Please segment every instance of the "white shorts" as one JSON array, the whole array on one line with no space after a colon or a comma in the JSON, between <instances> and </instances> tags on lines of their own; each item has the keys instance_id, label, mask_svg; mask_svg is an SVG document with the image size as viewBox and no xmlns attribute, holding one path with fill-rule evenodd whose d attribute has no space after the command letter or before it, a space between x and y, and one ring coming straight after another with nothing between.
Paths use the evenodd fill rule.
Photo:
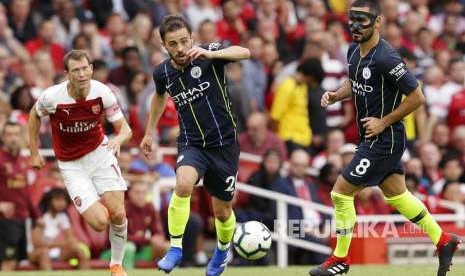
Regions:
<instances>
[{"instance_id":1,"label":"white shorts","mask_svg":"<svg viewBox=\"0 0 465 276\"><path fill-rule=\"evenodd\" d=\"M108 150L107 145L107 139L101 144L98 148L78 159L70 161L57 161L59 167L69 194L77 209L81 214L89 208L93 204L100 199L100 196L107 191L123 191L127 190L127 185L121 174L117 159L112 151Z\"/></svg>"}]
</instances>

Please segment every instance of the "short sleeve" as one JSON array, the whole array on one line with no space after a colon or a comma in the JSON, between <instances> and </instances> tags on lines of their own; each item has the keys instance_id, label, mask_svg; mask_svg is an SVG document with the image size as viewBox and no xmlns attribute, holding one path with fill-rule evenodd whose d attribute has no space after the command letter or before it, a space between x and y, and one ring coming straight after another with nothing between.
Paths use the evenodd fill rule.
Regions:
<instances>
[{"instance_id":1,"label":"short sleeve","mask_svg":"<svg viewBox=\"0 0 465 276\"><path fill-rule=\"evenodd\" d=\"M153 81L154 79L156 93L160 95L164 95L166 92L165 86L163 83L162 77L161 79L160 76L160 72L159 67L158 67L154 69L153 74Z\"/></svg>"},{"instance_id":2,"label":"short sleeve","mask_svg":"<svg viewBox=\"0 0 465 276\"><path fill-rule=\"evenodd\" d=\"M392 83L396 84L399 89L404 95L408 95L417 88L419 84L417 80L409 70L398 53L393 50L386 55L383 55L378 61L384 77L391 81Z\"/></svg>"},{"instance_id":3,"label":"short sleeve","mask_svg":"<svg viewBox=\"0 0 465 276\"><path fill-rule=\"evenodd\" d=\"M37 114L41 117L47 116L55 111L55 107L53 102L51 98L45 90L39 97L36 102L35 106Z\"/></svg>"},{"instance_id":4,"label":"short sleeve","mask_svg":"<svg viewBox=\"0 0 465 276\"><path fill-rule=\"evenodd\" d=\"M104 85L102 87L102 99L106 117L109 122L114 122L124 117L124 116L118 103L116 97L108 86Z\"/></svg>"},{"instance_id":5,"label":"short sleeve","mask_svg":"<svg viewBox=\"0 0 465 276\"><path fill-rule=\"evenodd\" d=\"M216 42L214 43L207 44L203 45L200 45L200 47L205 49L209 51L216 51L221 50L225 48L223 44ZM212 62L218 65L224 65L230 62L232 62L232 60L222 59L213 59L213 61Z\"/></svg>"}]
</instances>

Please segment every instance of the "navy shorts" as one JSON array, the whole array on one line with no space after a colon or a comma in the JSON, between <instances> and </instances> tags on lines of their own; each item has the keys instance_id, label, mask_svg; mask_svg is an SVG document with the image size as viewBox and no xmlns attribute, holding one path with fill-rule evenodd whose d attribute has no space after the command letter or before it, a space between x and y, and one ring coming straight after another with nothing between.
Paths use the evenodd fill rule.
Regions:
<instances>
[{"instance_id":1,"label":"navy shorts","mask_svg":"<svg viewBox=\"0 0 465 276\"><path fill-rule=\"evenodd\" d=\"M234 195L240 151L238 143L234 143L226 146L211 148L202 148L191 146L183 146L178 149L178 157L176 167L177 169L181 166L191 166L195 168L199 175L199 179L203 177L203 183L208 192L219 199L225 201L231 201Z\"/></svg>"},{"instance_id":2,"label":"navy shorts","mask_svg":"<svg viewBox=\"0 0 465 276\"><path fill-rule=\"evenodd\" d=\"M371 142L361 142L355 154L355 155L349 165L343 170L342 175L349 183L358 186L376 186L381 184L386 178L392 174L404 174L403 167L401 163L401 158L403 154L403 150L394 152L391 154L389 150L390 145L376 145L371 146Z\"/></svg>"}]
</instances>

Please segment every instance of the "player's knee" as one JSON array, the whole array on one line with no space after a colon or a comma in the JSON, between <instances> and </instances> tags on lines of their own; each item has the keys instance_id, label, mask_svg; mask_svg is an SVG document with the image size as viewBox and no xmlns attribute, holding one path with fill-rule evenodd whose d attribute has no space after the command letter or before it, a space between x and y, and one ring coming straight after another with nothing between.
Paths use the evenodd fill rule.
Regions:
<instances>
[{"instance_id":1,"label":"player's knee","mask_svg":"<svg viewBox=\"0 0 465 276\"><path fill-rule=\"evenodd\" d=\"M124 223L126 219L126 216L125 209L123 208L115 210L112 212L111 213L111 221L113 224L117 224L119 225Z\"/></svg>"},{"instance_id":2,"label":"player's knee","mask_svg":"<svg viewBox=\"0 0 465 276\"><path fill-rule=\"evenodd\" d=\"M175 190L176 194L180 197L187 197L191 195L192 194L193 184L189 181L178 181L176 184Z\"/></svg>"},{"instance_id":3,"label":"player's knee","mask_svg":"<svg viewBox=\"0 0 465 276\"><path fill-rule=\"evenodd\" d=\"M109 223L108 218L103 216L101 217L96 217L93 221L89 223L90 225L95 231L100 232L105 230Z\"/></svg>"},{"instance_id":4,"label":"player's knee","mask_svg":"<svg viewBox=\"0 0 465 276\"><path fill-rule=\"evenodd\" d=\"M230 216L231 216L232 212L232 210L228 208L220 208L222 209L217 209L215 212L215 217L222 222L223 222L227 221Z\"/></svg>"}]
</instances>

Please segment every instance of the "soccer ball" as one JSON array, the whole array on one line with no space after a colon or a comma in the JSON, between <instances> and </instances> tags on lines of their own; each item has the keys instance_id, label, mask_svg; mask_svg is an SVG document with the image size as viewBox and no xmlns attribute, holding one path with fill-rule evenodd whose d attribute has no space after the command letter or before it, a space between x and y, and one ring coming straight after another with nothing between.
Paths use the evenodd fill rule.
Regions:
<instances>
[{"instance_id":1,"label":"soccer ball","mask_svg":"<svg viewBox=\"0 0 465 276\"><path fill-rule=\"evenodd\" d=\"M234 247L237 253L242 257L248 260L256 260L261 258L265 256L269 250L272 242L270 230L263 224L257 221L249 221L242 224L236 228L234 233L233 240Z\"/></svg>"}]
</instances>

